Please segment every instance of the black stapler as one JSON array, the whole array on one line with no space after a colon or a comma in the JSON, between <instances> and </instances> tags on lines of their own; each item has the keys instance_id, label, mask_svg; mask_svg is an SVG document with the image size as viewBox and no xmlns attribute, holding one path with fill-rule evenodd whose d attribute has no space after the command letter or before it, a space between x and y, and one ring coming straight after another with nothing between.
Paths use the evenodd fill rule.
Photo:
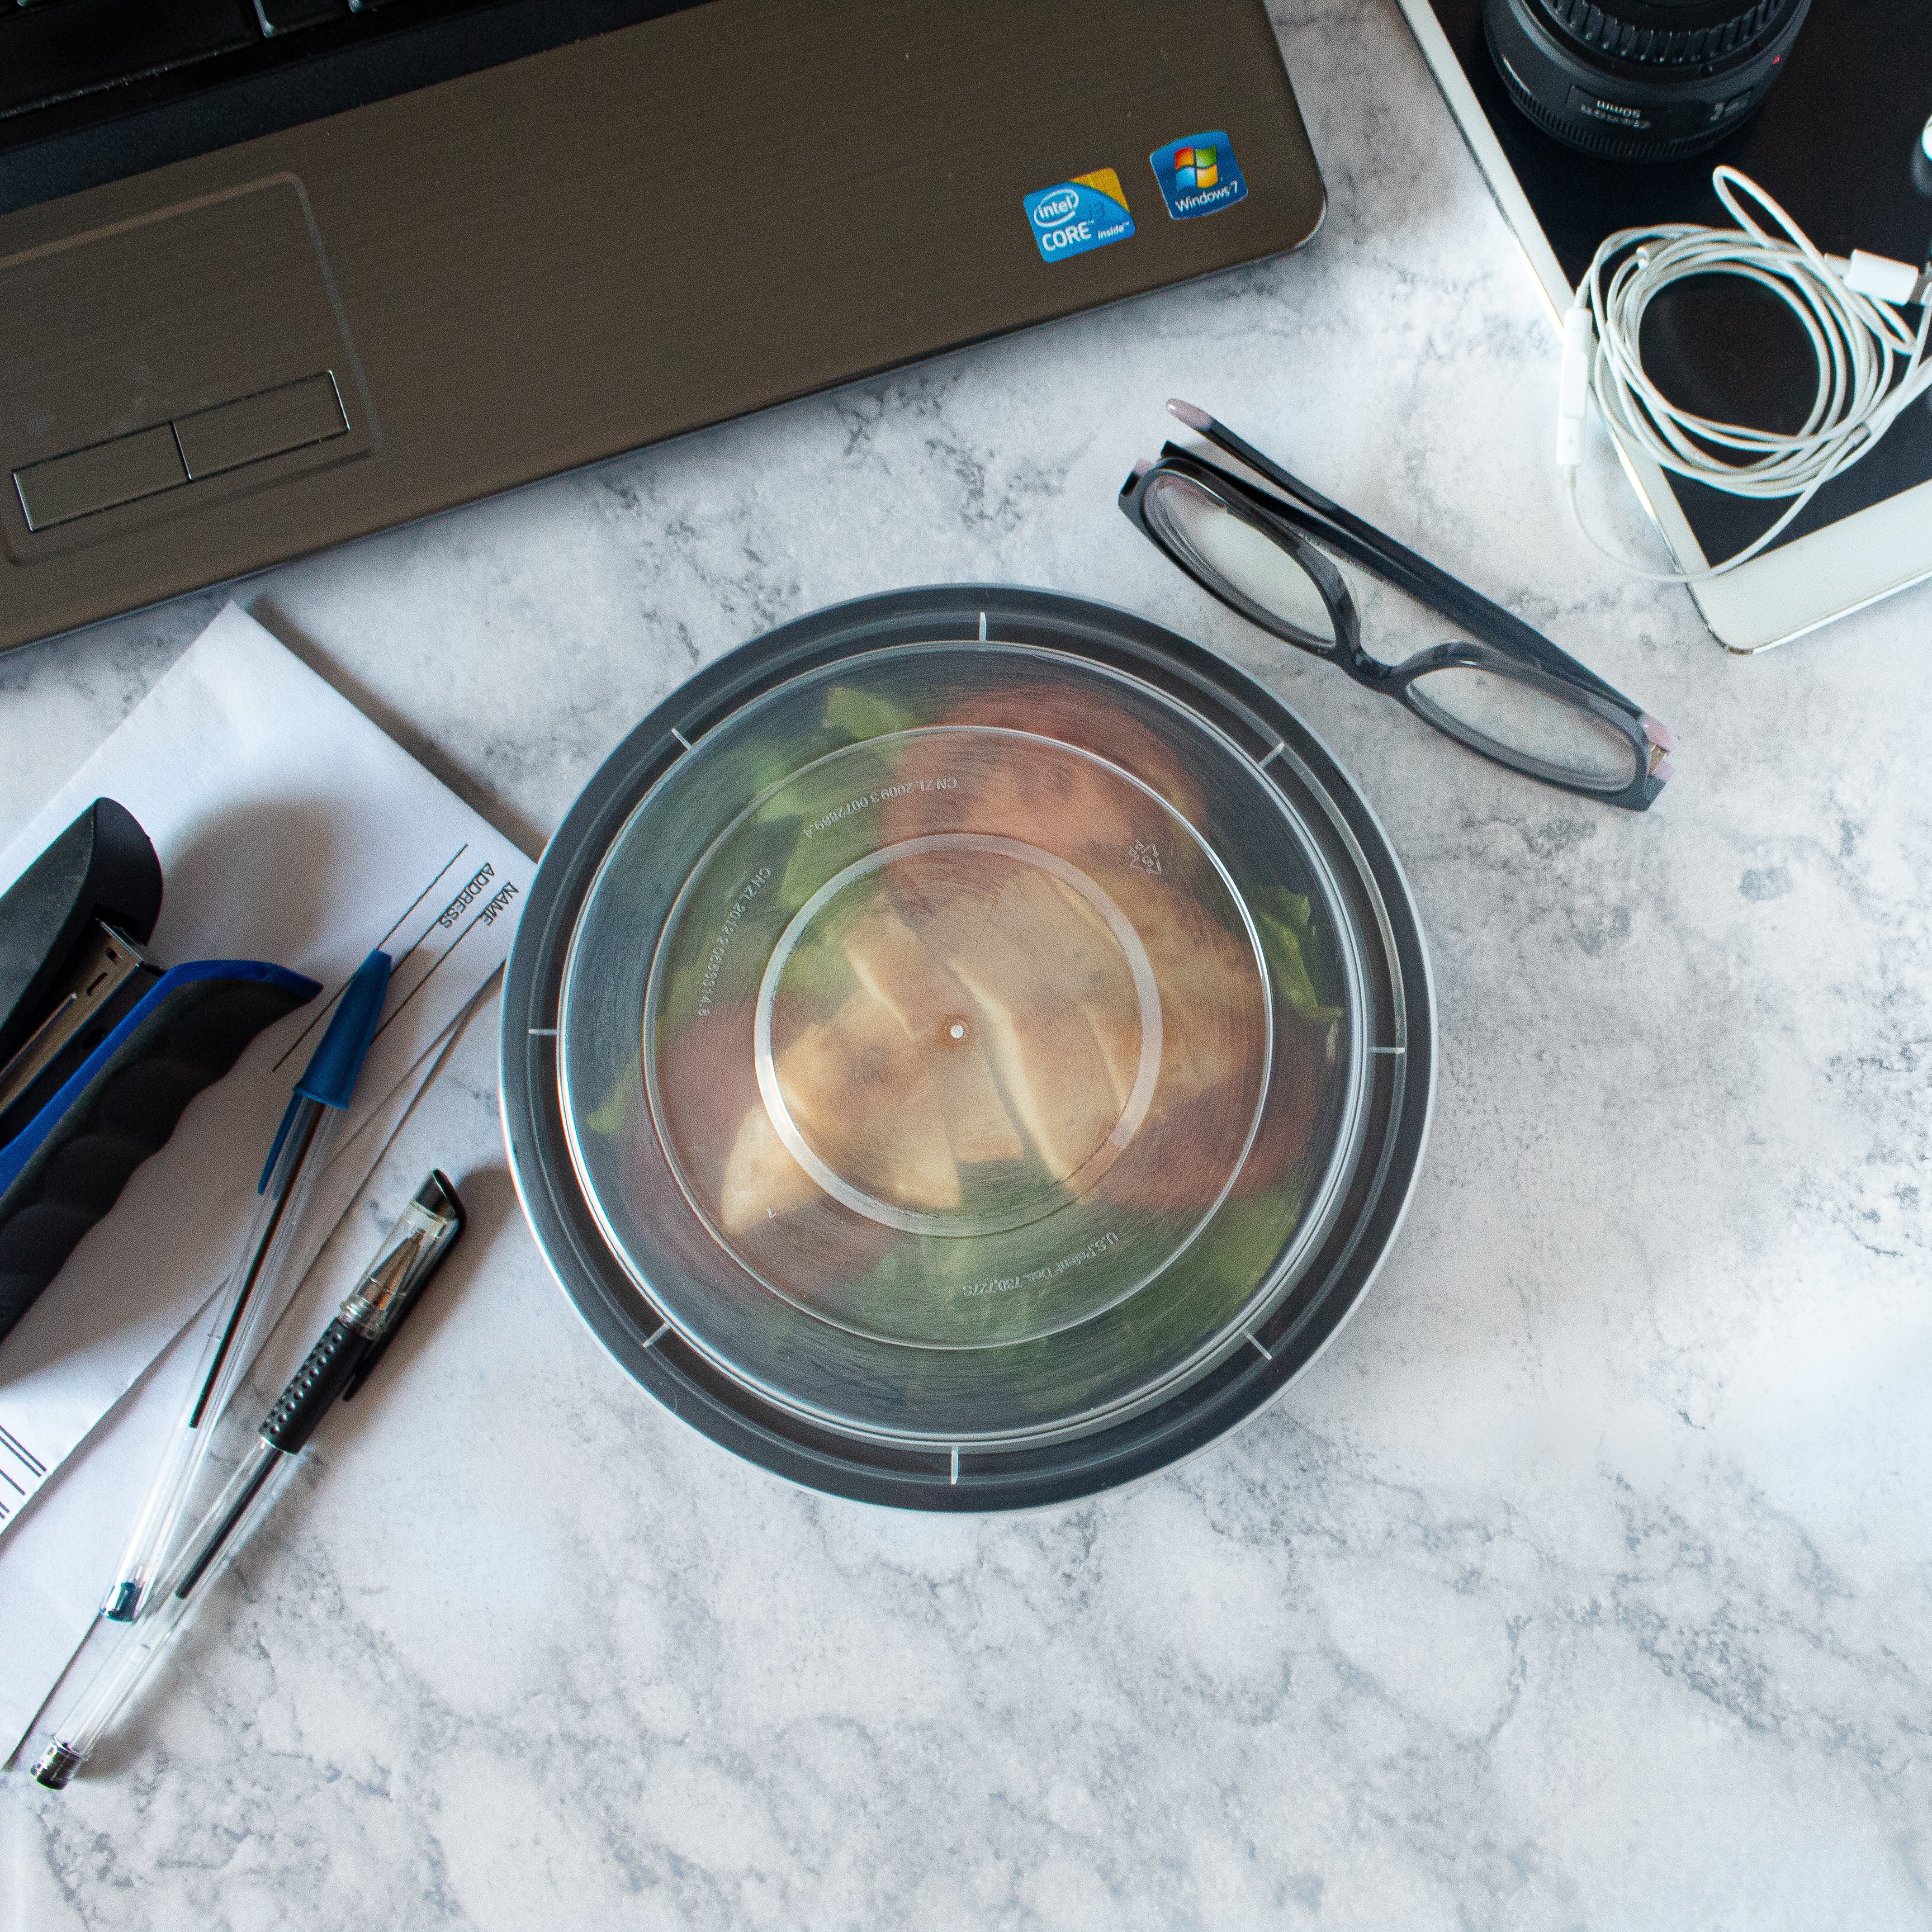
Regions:
<instances>
[{"instance_id":1,"label":"black stapler","mask_svg":"<svg viewBox=\"0 0 1932 1932\"><path fill-rule=\"evenodd\" d=\"M162 871L152 844L132 814L112 800L98 799L0 896L0 1336L7 1334L58 1271L86 1230L107 1214L136 1168L166 1142L191 1098L230 1070L255 1035L320 991L317 982L270 963L208 960L164 969L145 951L163 902Z\"/></svg>"}]
</instances>

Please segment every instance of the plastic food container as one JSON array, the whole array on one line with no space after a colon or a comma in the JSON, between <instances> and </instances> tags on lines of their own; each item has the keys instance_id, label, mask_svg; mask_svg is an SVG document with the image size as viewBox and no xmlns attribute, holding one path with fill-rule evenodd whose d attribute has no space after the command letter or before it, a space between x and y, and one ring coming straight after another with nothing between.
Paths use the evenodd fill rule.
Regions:
<instances>
[{"instance_id":1,"label":"plastic food container","mask_svg":"<svg viewBox=\"0 0 1932 1932\"><path fill-rule=\"evenodd\" d=\"M688 1422L769 1468L830 1492L908 1507L991 1510L1061 1501L1136 1478L1201 1447L1278 1393L1346 1318L1392 1239L1421 1155L1432 1084L1432 997L1425 952L1404 880L1370 812L1308 730L1258 686L1208 652L1122 612L1044 594L970 586L892 594L816 614L743 647L675 694L622 743L574 805L538 868L508 968L501 1088L514 1172L532 1229L564 1288L616 1360Z\"/></svg>"}]
</instances>

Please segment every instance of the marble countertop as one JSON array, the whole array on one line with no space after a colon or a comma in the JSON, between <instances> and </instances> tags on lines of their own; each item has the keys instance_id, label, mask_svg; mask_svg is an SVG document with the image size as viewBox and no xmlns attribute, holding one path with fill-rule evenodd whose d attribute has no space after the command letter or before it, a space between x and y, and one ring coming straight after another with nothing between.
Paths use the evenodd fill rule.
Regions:
<instances>
[{"instance_id":1,"label":"marble countertop","mask_svg":"<svg viewBox=\"0 0 1932 1932\"><path fill-rule=\"evenodd\" d=\"M693 669L775 623L854 595L934 580L1010 580L1108 599L1210 644L1268 682L1357 774L1409 872L1434 955L1442 1048L1432 1142L1404 1231L1354 1321L1276 1406L1210 1453L1128 1493L1021 1519L930 1520L830 1501L736 1462L662 1410L607 1360L549 1276L515 1206L496 1124L493 1028L477 1025L378 1178L364 1219L394 1208L431 1159L462 1178L476 1227L373 1401L317 1444L318 1461L190 1634L170 1683L58 1798L14 1770L0 1786L0 1928L691 1926L694 1928L1780 1927L1932 1925L1932 788L1926 781L1932 592L1921 588L1756 662L1722 653L1682 593L1618 574L1570 529L1549 460L1557 356L1534 285L1390 0L1276 0L1277 23L1332 199L1324 230L1299 256L959 355L274 572L238 593L256 616L532 850L626 728ZM1545 627L1678 731L1677 779L1648 816L1598 809L1491 770L1312 662L1296 662L1197 592L1133 535L1112 502L1130 461L1158 448L1171 394L1208 405L1327 490ZM0 661L0 844L126 713L220 607L209 595ZM1589 474L1598 520L1634 550L1648 541L1600 455ZM1383 594L1365 612L1378 637L1431 642L1432 620Z\"/></svg>"}]
</instances>

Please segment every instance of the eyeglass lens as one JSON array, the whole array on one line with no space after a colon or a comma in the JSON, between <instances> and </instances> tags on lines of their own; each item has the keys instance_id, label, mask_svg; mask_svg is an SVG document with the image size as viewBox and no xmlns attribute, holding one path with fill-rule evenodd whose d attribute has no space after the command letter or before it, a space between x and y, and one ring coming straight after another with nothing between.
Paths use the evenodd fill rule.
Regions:
<instances>
[{"instance_id":1,"label":"eyeglass lens","mask_svg":"<svg viewBox=\"0 0 1932 1932\"><path fill-rule=\"evenodd\" d=\"M1150 479L1144 502L1144 512L1166 543L1207 582L1232 593L1233 601L1265 613L1306 641L1325 650L1336 643L1334 621L1318 585L1288 549L1234 512L1190 478L1162 472Z\"/></svg>"},{"instance_id":2,"label":"eyeglass lens","mask_svg":"<svg viewBox=\"0 0 1932 1932\"><path fill-rule=\"evenodd\" d=\"M1612 791L1624 790L1636 778L1638 752L1630 738L1595 713L1543 687L1476 666L1450 666L1419 675L1408 687L1411 701L1439 727L1480 750L1514 760L1529 760L1581 785Z\"/></svg>"}]
</instances>

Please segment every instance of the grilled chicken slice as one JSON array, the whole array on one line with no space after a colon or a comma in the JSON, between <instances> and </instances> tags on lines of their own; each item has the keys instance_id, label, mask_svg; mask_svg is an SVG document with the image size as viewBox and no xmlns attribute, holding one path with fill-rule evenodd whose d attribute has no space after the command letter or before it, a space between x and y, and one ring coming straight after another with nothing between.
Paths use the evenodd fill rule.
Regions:
<instances>
[{"instance_id":1,"label":"grilled chicken slice","mask_svg":"<svg viewBox=\"0 0 1932 1932\"><path fill-rule=\"evenodd\" d=\"M990 910L979 903L938 912L922 935L968 994L992 1066L1010 1112L1049 1172L1062 1182L1076 1174L1106 1142L1120 1115L1139 1052L1138 1004L1124 954L1102 919L1076 893L1045 872L1029 866L1015 869ZM1100 1028L1132 1058L1123 1066L1102 1046Z\"/></svg>"},{"instance_id":2,"label":"grilled chicken slice","mask_svg":"<svg viewBox=\"0 0 1932 1932\"><path fill-rule=\"evenodd\" d=\"M846 939L845 955L862 988L890 1009L914 1048L921 1049L950 1151L960 1165L1023 1159L1026 1148L994 1082L968 993L884 896Z\"/></svg>"},{"instance_id":3,"label":"grilled chicken slice","mask_svg":"<svg viewBox=\"0 0 1932 1932\"><path fill-rule=\"evenodd\" d=\"M721 1192L720 1214L725 1232L734 1235L746 1234L762 1221L782 1215L817 1197L818 1189L782 1142L761 1101L746 1114L727 1160Z\"/></svg>"},{"instance_id":4,"label":"grilled chicken slice","mask_svg":"<svg viewBox=\"0 0 1932 1932\"><path fill-rule=\"evenodd\" d=\"M959 1180L939 1102L922 1055L886 1004L862 986L827 1022L807 1025L777 1056L777 1079L791 1115L809 1146L835 1174L865 1194L916 1211L940 1212L960 1205Z\"/></svg>"}]
</instances>

